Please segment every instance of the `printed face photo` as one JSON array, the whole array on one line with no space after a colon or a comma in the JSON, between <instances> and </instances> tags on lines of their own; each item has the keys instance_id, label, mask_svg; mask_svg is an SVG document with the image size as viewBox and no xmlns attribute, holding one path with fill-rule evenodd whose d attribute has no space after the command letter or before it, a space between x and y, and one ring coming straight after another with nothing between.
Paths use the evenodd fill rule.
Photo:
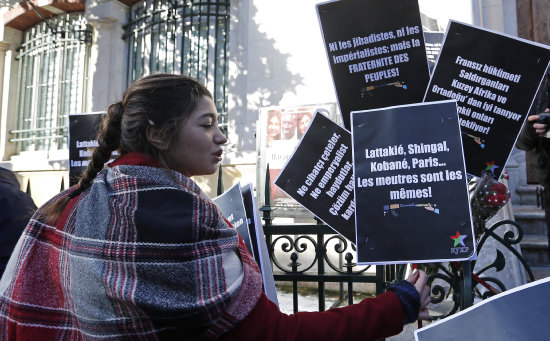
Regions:
<instances>
[{"instance_id":1,"label":"printed face photo","mask_svg":"<svg viewBox=\"0 0 550 341\"><path fill-rule=\"evenodd\" d=\"M299 138L303 136L312 119L312 116L311 112L305 112L298 114L297 124L298 126L298 136Z\"/></svg>"},{"instance_id":2,"label":"printed face photo","mask_svg":"<svg viewBox=\"0 0 550 341\"><path fill-rule=\"evenodd\" d=\"M268 112L267 129L267 134L270 140L279 140L281 137L281 114L280 110L271 110Z\"/></svg>"},{"instance_id":3,"label":"printed face photo","mask_svg":"<svg viewBox=\"0 0 550 341\"><path fill-rule=\"evenodd\" d=\"M282 136L284 140L292 139L296 134L297 123L296 120L296 114L287 112L282 114Z\"/></svg>"}]
</instances>

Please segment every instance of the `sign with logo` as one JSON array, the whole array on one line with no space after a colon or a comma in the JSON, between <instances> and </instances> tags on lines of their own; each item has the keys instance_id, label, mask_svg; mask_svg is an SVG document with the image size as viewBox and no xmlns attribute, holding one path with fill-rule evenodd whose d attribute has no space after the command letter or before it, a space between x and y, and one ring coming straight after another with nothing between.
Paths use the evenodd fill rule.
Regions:
<instances>
[{"instance_id":1,"label":"sign with logo","mask_svg":"<svg viewBox=\"0 0 550 341\"><path fill-rule=\"evenodd\" d=\"M525 120L529 112L550 60L550 47L455 21L450 21L442 48L432 77L426 91L425 102L453 99L457 101L467 172L479 177L485 172L491 172L497 180L502 172Z\"/></svg>"},{"instance_id":2,"label":"sign with logo","mask_svg":"<svg viewBox=\"0 0 550 341\"><path fill-rule=\"evenodd\" d=\"M451 249L451 253L458 255L458 254L463 253L468 253L471 249L465 244L464 239L469 236L465 235L461 235L459 231L456 231L456 233L454 236L450 236L450 237L453 241L453 246Z\"/></svg>"},{"instance_id":3,"label":"sign with logo","mask_svg":"<svg viewBox=\"0 0 550 341\"><path fill-rule=\"evenodd\" d=\"M456 102L450 100L437 102L393 107L352 113L352 135L355 199L356 242L358 263L364 264L415 263L471 259L475 254L474 237L462 147L458 122Z\"/></svg>"}]
</instances>

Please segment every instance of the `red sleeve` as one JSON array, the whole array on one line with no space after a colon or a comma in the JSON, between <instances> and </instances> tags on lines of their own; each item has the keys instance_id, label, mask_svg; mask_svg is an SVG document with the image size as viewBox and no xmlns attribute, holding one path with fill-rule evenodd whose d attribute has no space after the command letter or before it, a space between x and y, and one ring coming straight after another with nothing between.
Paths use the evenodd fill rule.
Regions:
<instances>
[{"instance_id":1,"label":"red sleeve","mask_svg":"<svg viewBox=\"0 0 550 341\"><path fill-rule=\"evenodd\" d=\"M263 293L255 307L243 321L221 338L221 340L260 340L264 341L285 340L298 340L302 341L315 340L376 340L397 334L403 330L403 313L400 301L393 292L386 292L376 297L364 299L360 303L341 308L335 308L322 312L301 312L291 315L287 315L279 311L278 307L266 297Z\"/></svg>"}]
</instances>

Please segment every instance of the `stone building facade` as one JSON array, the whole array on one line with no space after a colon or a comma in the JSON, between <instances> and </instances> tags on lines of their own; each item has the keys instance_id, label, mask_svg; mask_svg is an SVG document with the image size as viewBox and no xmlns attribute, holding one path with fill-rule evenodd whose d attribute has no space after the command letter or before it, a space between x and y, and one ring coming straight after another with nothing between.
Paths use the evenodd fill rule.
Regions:
<instances>
[{"instance_id":1,"label":"stone building facade","mask_svg":"<svg viewBox=\"0 0 550 341\"><path fill-rule=\"evenodd\" d=\"M51 0L9 1L3 0L0 6L0 165L16 172L25 191L28 187L37 204L41 204L68 184L67 114L103 111L112 102L119 99L127 84L143 75L159 72L187 73L202 80L213 93L229 139L223 163L225 188L236 181L257 183L258 155L256 148L256 125L259 109L271 106L287 106L337 102L324 49L315 7L319 0L254 0ZM517 35L516 0L419 0L423 20L430 29L445 30L449 18L512 34ZM209 195L215 194L217 176L196 179ZM522 155L515 155L513 168L521 172Z\"/></svg>"}]
</instances>

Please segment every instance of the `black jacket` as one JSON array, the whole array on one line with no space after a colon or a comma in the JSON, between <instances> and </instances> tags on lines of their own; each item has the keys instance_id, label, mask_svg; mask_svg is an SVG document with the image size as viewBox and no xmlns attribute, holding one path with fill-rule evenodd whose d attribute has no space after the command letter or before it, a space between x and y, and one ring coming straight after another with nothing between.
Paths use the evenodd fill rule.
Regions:
<instances>
[{"instance_id":1,"label":"black jacket","mask_svg":"<svg viewBox=\"0 0 550 341\"><path fill-rule=\"evenodd\" d=\"M541 184L546 188L550 188L550 138L543 137L539 137L536 133L533 127L533 123L526 121L516 143L516 148L533 152L530 164L531 169L536 173ZM550 71L548 71L544 80L537 94L536 100L530 115L538 114L545 111L545 109L550 107L549 101L550 83ZM546 123L550 128L550 121Z\"/></svg>"},{"instance_id":2,"label":"black jacket","mask_svg":"<svg viewBox=\"0 0 550 341\"><path fill-rule=\"evenodd\" d=\"M15 175L9 170L0 167L0 278L4 270L7 262L21 234L35 210L36 206L30 197L19 189L19 184Z\"/></svg>"}]
</instances>

